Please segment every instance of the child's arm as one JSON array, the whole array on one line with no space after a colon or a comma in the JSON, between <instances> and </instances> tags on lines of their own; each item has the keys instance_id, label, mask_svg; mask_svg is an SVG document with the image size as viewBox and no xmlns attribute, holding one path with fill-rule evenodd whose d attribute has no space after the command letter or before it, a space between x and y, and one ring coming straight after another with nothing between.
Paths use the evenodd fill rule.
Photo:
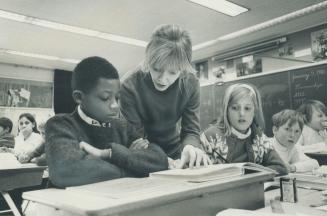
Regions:
<instances>
[{"instance_id":1,"label":"child's arm","mask_svg":"<svg viewBox=\"0 0 327 216\"><path fill-rule=\"evenodd\" d=\"M129 175L125 170L121 169L115 165L95 157L88 155L82 150L79 147L79 133L78 128L80 128L77 122L76 122L67 116L55 116L48 121L46 125L46 145L45 147L49 169L50 179L53 184L59 187L73 186L92 183L124 177Z\"/></svg>"},{"instance_id":2,"label":"child's arm","mask_svg":"<svg viewBox=\"0 0 327 216\"><path fill-rule=\"evenodd\" d=\"M318 164L317 160L312 159L307 156L302 152L295 146L294 147L292 152L291 153L290 157L290 162L294 167L295 165L295 172L306 172L311 171L318 168L319 166L319 162Z\"/></svg>"},{"instance_id":3,"label":"child's arm","mask_svg":"<svg viewBox=\"0 0 327 216\"><path fill-rule=\"evenodd\" d=\"M146 176L151 172L166 170L168 167L167 163L168 163L166 155L162 151L158 146L154 145L150 145L145 149L131 149L119 144L111 143L112 148L108 149L99 149L85 142L80 142L80 148L89 154L95 157L100 159L109 161L117 165L118 167L122 167L129 170L137 175L142 177ZM114 150L111 149L114 148Z\"/></svg>"},{"instance_id":4,"label":"child's arm","mask_svg":"<svg viewBox=\"0 0 327 216\"><path fill-rule=\"evenodd\" d=\"M284 175L288 173L288 169L287 167L282 160L278 154L274 149L268 149L266 153L264 154L263 158L262 165L270 168L277 171L280 175Z\"/></svg>"}]
</instances>

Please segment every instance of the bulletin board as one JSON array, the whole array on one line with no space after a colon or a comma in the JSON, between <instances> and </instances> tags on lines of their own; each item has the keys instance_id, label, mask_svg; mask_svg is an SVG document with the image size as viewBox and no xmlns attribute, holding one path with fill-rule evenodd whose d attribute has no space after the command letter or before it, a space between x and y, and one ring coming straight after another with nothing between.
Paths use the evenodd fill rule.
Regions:
<instances>
[{"instance_id":1,"label":"bulletin board","mask_svg":"<svg viewBox=\"0 0 327 216\"><path fill-rule=\"evenodd\" d=\"M5 107L19 107L42 108L53 108L53 84L49 82L45 82L28 80L17 79L7 78L0 78L0 106Z\"/></svg>"}]
</instances>

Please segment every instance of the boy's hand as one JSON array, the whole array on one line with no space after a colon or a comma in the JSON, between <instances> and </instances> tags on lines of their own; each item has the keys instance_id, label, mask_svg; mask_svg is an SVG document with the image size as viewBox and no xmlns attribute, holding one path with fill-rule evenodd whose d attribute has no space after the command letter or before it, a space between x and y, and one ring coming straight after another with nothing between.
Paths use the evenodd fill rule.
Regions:
<instances>
[{"instance_id":1,"label":"boy's hand","mask_svg":"<svg viewBox=\"0 0 327 216\"><path fill-rule=\"evenodd\" d=\"M296 166L292 164L293 165L288 164L287 166L288 172L292 173L296 172Z\"/></svg>"},{"instance_id":2,"label":"boy's hand","mask_svg":"<svg viewBox=\"0 0 327 216\"><path fill-rule=\"evenodd\" d=\"M147 149L149 144L149 141L146 139L140 138L132 142L131 147L130 145L129 149Z\"/></svg>"},{"instance_id":3,"label":"boy's hand","mask_svg":"<svg viewBox=\"0 0 327 216\"><path fill-rule=\"evenodd\" d=\"M183 150L181 156L181 161L178 167L179 168L183 168L188 162L188 166L191 168L195 167L194 166L198 168L203 164L205 166L212 164L211 160L210 159L205 153L205 152L200 149L195 147L191 145L186 145Z\"/></svg>"},{"instance_id":4,"label":"boy's hand","mask_svg":"<svg viewBox=\"0 0 327 216\"><path fill-rule=\"evenodd\" d=\"M175 160L169 157L168 158L168 169L177 169L178 168L181 161L179 160L181 159L177 159Z\"/></svg>"},{"instance_id":5,"label":"boy's hand","mask_svg":"<svg viewBox=\"0 0 327 216\"><path fill-rule=\"evenodd\" d=\"M85 151L87 153L97 158L104 159L109 159L111 156L111 149L99 149L83 141L82 140L79 144L80 148L81 149Z\"/></svg>"},{"instance_id":6,"label":"boy's hand","mask_svg":"<svg viewBox=\"0 0 327 216\"><path fill-rule=\"evenodd\" d=\"M97 148L92 146L89 144L83 141L82 140L79 144L81 150L83 150L87 153L97 158L101 158L101 154L100 149Z\"/></svg>"}]
</instances>

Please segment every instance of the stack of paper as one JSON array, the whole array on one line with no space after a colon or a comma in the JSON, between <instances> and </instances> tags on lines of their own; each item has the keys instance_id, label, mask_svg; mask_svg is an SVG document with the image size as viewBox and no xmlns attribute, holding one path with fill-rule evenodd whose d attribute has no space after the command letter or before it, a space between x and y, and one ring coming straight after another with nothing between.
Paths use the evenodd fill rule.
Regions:
<instances>
[{"instance_id":1,"label":"stack of paper","mask_svg":"<svg viewBox=\"0 0 327 216\"><path fill-rule=\"evenodd\" d=\"M176 169L163 171L152 173L151 172L150 177L166 178L173 179L177 179L184 180L190 182L203 182L221 179L230 177L239 176L244 174L244 168L241 166L233 164L214 164L216 165L211 165L206 167L196 168L180 169Z\"/></svg>"},{"instance_id":2,"label":"stack of paper","mask_svg":"<svg viewBox=\"0 0 327 216\"><path fill-rule=\"evenodd\" d=\"M14 154L10 153L0 153L0 169L5 169L16 168L21 166L20 162L18 161Z\"/></svg>"}]
</instances>

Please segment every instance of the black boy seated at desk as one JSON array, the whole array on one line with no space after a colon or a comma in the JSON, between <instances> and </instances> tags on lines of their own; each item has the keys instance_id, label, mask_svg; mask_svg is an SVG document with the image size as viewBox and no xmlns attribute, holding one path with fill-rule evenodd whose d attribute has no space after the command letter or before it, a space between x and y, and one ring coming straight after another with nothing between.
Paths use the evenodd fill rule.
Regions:
<instances>
[{"instance_id":1,"label":"black boy seated at desk","mask_svg":"<svg viewBox=\"0 0 327 216\"><path fill-rule=\"evenodd\" d=\"M104 59L99 57L90 57L81 61L74 70L72 80L73 98L79 104L74 112L70 114L59 114L47 121L45 130L46 138L46 151L49 170L49 176L52 183L58 187L64 187L80 185L119 178L126 177L144 177L153 172L167 169L168 165L167 156L158 145L149 144L144 140L140 140L133 129L124 119L118 118L119 114L119 109L117 101L117 97L120 89L120 82L118 73L114 66Z\"/></svg>"}]
</instances>

